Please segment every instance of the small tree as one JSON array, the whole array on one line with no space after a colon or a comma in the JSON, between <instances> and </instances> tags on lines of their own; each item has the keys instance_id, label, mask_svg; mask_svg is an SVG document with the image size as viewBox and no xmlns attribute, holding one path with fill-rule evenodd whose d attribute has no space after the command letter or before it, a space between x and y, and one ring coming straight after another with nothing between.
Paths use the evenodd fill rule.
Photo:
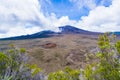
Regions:
<instances>
[{"instance_id":1,"label":"small tree","mask_svg":"<svg viewBox=\"0 0 120 80\"><path fill-rule=\"evenodd\" d=\"M0 55L0 78L3 78L0 80L7 80L5 79L12 80L44 80L44 75L41 73L39 72L42 70L35 65L31 65L27 63L28 59L27 55L26 54L25 55L26 51L24 48L18 49L13 46L15 45L11 45L11 46L10 50L4 51L4 53L1 52Z\"/></svg>"},{"instance_id":2,"label":"small tree","mask_svg":"<svg viewBox=\"0 0 120 80\"><path fill-rule=\"evenodd\" d=\"M120 55L120 41L116 41L115 35L110 35L109 33L105 33L107 34L101 35L100 34L98 42L99 52L94 55L97 59L98 57L98 61L91 64L87 66L84 72L85 75L87 80L120 80L120 63L119 59Z\"/></svg>"},{"instance_id":3,"label":"small tree","mask_svg":"<svg viewBox=\"0 0 120 80\"><path fill-rule=\"evenodd\" d=\"M66 67L64 71L59 71L52 73L49 74L48 79L49 80L79 80L80 70L75 70L68 67Z\"/></svg>"}]
</instances>

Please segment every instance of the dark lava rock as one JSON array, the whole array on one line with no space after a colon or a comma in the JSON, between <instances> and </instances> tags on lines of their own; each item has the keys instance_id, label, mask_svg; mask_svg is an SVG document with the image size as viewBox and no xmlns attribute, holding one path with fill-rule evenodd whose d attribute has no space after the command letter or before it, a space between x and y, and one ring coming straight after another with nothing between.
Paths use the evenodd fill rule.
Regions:
<instances>
[{"instance_id":1,"label":"dark lava rock","mask_svg":"<svg viewBox=\"0 0 120 80\"><path fill-rule=\"evenodd\" d=\"M57 45L54 43L46 43L41 46L44 48L55 48Z\"/></svg>"}]
</instances>

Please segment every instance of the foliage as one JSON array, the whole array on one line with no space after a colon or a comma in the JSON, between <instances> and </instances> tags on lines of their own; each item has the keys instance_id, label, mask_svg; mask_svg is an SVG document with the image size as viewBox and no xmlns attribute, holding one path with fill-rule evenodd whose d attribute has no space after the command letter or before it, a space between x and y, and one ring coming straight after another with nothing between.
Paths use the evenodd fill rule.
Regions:
<instances>
[{"instance_id":1,"label":"foliage","mask_svg":"<svg viewBox=\"0 0 120 80\"><path fill-rule=\"evenodd\" d=\"M0 80L12 80L12 76L8 77L10 76L3 76L5 77L1 76L0 75Z\"/></svg>"},{"instance_id":2,"label":"foliage","mask_svg":"<svg viewBox=\"0 0 120 80\"><path fill-rule=\"evenodd\" d=\"M48 79L49 80L79 80L80 70L74 70L68 67L66 67L64 71L59 71L52 73L49 74Z\"/></svg>"},{"instance_id":3,"label":"foliage","mask_svg":"<svg viewBox=\"0 0 120 80\"><path fill-rule=\"evenodd\" d=\"M110 35L107 33L103 35L100 35L99 37L98 44L99 48L99 52L94 55L97 59L98 57L98 62L95 62L85 67L87 68L84 70L84 75L85 75L87 80L120 80L120 64L119 60L120 54L119 55L120 51L120 41L117 41L116 43L115 35Z\"/></svg>"},{"instance_id":4,"label":"foliage","mask_svg":"<svg viewBox=\"0 0 120 80\"><path fill-rule=\"evenodd\" d=\"M8 50L3 52L0 52L0 73L1 77L0 75L0 80L44 80L44 76L41 72L40 73L41 69L37 67L37 65L32 64L34 65L28 64L27 60L28 62L28 58L26 54L25 55L26 51L24 48L18 49L13 45L9 45L12 47Z\"/></svg>"},{"instance_id":5,"label":"foliage","mask_svg":"<svg viewBox=\"0 0 120 80\"><path fill-rule=\"evenodd\" d=\"M36 66L38 65L32 64L34 65L27 64L26 66L33 71L31 72L32 74L32 76L34 76L42 70Z\"/></svg>"}]
</instances>

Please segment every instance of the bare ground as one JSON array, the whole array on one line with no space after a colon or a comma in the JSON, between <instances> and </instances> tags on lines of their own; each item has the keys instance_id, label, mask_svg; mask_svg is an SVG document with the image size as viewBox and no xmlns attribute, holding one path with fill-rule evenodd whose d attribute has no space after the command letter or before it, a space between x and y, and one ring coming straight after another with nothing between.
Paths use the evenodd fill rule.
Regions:
<instances>
[{"instance_id":1,"label":"bare ground","mask_svg":"<svg viewBox=\"0 0 120 80\"><path fill-rule=\"evenodd\" d=\"M68 34L61 36L57 37L45 38L38 39L22 40L6 41L0 41L0 50L3 50L7 48L9 44L15 44L16 46L16 47L20 48L22 47L27 49L27 53L30 58L30 61L28 62L36 64L43 69L44 72L47 73L62 69L63 69L67 66L69 66L73 68L80 68L80 67L84 68L85 64L87 63L85 57L86 59L86 54L93 52L97 45L97 36L87 35L81 35ZM47 43L49 43L47 42L56 44L56 47L52 48L45 48L40 45Z\"/></svg>"}]
</instances>

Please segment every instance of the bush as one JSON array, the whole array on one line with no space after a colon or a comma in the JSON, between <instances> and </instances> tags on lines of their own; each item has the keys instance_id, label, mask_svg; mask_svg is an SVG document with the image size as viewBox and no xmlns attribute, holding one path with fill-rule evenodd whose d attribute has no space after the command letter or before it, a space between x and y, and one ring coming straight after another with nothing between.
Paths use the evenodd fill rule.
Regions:
<instances>
[{"instance_id":1,"label":"bush","mask_svg":"<svg viewBox=\"0 0 120 80\"><path fill-rule=\"evenodd\" d=\"M48 79L49 80L79 80L80 70L74 70L68 67L66 67L64 71L59 71L52 73L49 74Z\"/></svg>"},{"instance_id":2,"label":"bush","mask_svg":"<svg viewBox=\"0 0 120 80\"><path fill-rule=\"evenodd\" d=\"M26 54L25 55L26 51L24 48L18 49L16 48L12 45L10 50L5 51L4 53L0 52L0 76L1 74L0 78L1 78L0 80L44 80L44 76L40 71L42 70L35 65L32 65L27 63L28 59L27 55Z\"/></svg>"},{"instance_id":3,"label":"bush","mask_svg":"<svg viewBox=\"0 0 120 80\"><path fill-rule=\"evenodd\" d=\"M120 80L120 60L119 62L120 58L120 41L117 41L116 43L115 35L110 35L107 33L103 35L100 35L99 37L98 44L99 48L99 52L94 55L98 60L98 61L91 64L85 67L87 68L84 70L84 75L85 75L87 80Z\"/></svg>"}]
</instances>

